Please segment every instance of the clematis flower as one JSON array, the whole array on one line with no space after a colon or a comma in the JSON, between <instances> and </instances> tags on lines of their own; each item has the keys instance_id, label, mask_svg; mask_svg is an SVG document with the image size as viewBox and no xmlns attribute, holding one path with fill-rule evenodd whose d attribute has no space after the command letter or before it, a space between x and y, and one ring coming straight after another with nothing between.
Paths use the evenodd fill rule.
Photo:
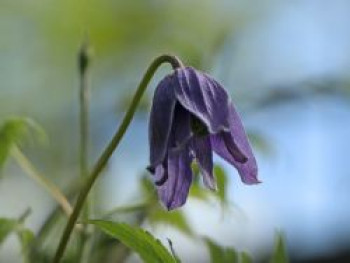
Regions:
<instances>
[{"instance_id":1,"label":"clematis flower","mask_svg":"<svg viewBox=\"0 0 350 263\"><path fill-rule=\"evenodd\" d=\"M213 174L213 151L236 168L244 184L254 184L259 183L257 176L257 164L241 121L225 89L211 77L204 73L189 67L176 69L172 74L165 77L158 85L155 91L151 110L149 126L150 162L148 169L154 176L154 180L161 202L170 210L180 207L186 202L193 175L191 168L192 161L196 160L200 169L205 186L211 189L216 189L216 183Z\"/></svg>"}]
</instances>

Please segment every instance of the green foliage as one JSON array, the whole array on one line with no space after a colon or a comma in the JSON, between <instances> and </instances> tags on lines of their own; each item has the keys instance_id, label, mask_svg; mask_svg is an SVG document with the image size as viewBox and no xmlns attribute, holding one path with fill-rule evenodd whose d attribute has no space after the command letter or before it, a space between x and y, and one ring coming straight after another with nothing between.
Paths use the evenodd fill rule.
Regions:
<instances>
[{"instance_id":1,"label":"green foliage","mask_svg":"<svg viewBox=\"0 0 350 263\"><path fill-rule=\"evenodd\" d=\"M9 234L11 234L16 229L18 222L16 219L0 218L0 245L5 241Z\"/></svg>"},{"instance_id":2,"label":"green foliage","mask_svg":"<svg viewBox=\"0 0 350 263\"><path fill-rule=\"evenodd\" d=\"M100 228L104 232L109 235L117 239L128 247L136 252L142 258L144 262L151 263L173 263L177 261L166 248L162 245L160 241L155 238L148 232L138 227L131 226L127 224L123 223L117 223L108 221L98 220L92 220L88 222L93 224Z\"/></svg>"},{"instance_id":3,"label":"green foliage","mask_svg":"<svg viewBox=\"0 0 350 263\"><path fill-rule=\"evenodd\" d=\"M246 252L241 252L240 257L240 263L252 263L253 261L250 255Z\"/></svg>"},{"instance_id":4,"label":"green foliage","mask_svg":"<svg viewBox=\"0 0 350 263\"><path fill-rule=\"evenodd\" d=\"M227 181L227 175L223 168L221 166L217 165L215 165L214 168L214 173L217 183L217 196L221 203L223 204L227 202L227 195L226 191Z\"/></svg>"},{"instance_id":5,"label":"green foliage","mask_svg":"<svg viewBox=\"0 0 350 263\"><path fill-rule=\"evenodd\" d=\"M21 245L22 253L23 258L24 262L30 262L28 261L29 251L29 247L34 238L34 235L32 231L23 225L25 220L30 213L29 209L24 212L24 213L19 219L5 218L0 218L0 245L4 242L9 235L13 233L17 234L18 239Z\"/></svg>"},{"instance_id":6,"label":"green foliage","mask_svg":"<svg viewBox=\"0 0 350 263\"><path fill-rule=\"evenodd\" d=\"M205 241L210 254L211 261L209 262L214 263L249 263L253 262L253 261L250 255L246 252L242 252L238 253L234 248L228 247L222 247L212 240L208 238L205 238L204 241Z\"/></svg>"},{"instance_id":7,"label":"green foliage","mask_svg":"<svg viewBox=\"0 0 350 263\"><path fill-rule=\"evenodd\" d=\"M10 153L13 146L20 143L30 131L34 131L34 134L40 139L46 139L45 133L41 127L37 123L32 120L28 118L12 118L5 121L0 128L0 168L3 166L6 160Z\"/></svg>"},{"instance_id":8,"label":"green foliage","mask_svg":"<svg viewBox=\"0 0 350 263\"><path fill-rule=\"evenodd\" d=\"M206 238L205 240L210 253L211 262L214 263L225 263L226 261L224 250L225 249L221 247L209 238Z\"/></svg>"},{"instance_id":9,"label":"green foliage","mask_svg":"<svg viewBox=\"0 0 350 263\"><path fill-rule=\"evenodd\" d=\"M178 210L170 212L167 211L162 208L158 208L160 209L156 209L150 213L148 219L151 224L165 224L170 225L183 233L187 235L191 235L192 231L190 225L189 225L187 220L182 211Z\"/></svg>"},{"instance_id":10,"label":"green foliage","mask_svg":"<svg viewBox=\"0 0 350 263\"><path fill-rule=\"evenodd\" d=\"M273 263L287 263L289 262L287 252L284 241L283 236L281 233L277 233L275 242L275 246L272 257L270 262Z\"/></svg>"}]
</instances>

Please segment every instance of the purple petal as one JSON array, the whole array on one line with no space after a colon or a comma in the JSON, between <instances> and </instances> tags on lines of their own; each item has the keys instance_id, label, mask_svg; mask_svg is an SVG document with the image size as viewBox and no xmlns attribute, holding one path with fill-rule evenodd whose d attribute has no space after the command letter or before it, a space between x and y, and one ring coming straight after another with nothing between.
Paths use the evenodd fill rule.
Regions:
<instances>
[{"instance_id":1,"label":"purple petal","mask_svg":"<svg viewBox=\"0 0 350 263\"><path fill-rule=\"evenodd\" d=\"M162 163L165 157L170 133L172 124L174 110L176 102L173 85L173 80L171 76L167 76L159 83L155 91L151 110L149 126L149 133L150 155L150 165L149 170L153 170L158 164Z\"/></svg>"},{"instance_id":2,"label":"purple petal","mask_svg":"<svg viewBox=\"0 0 350 263\"><path fill-rule=\"evenodd\" d=\"M243 154L247 158L246 162L240 162L237 158L236 152L228 149L229 145L226 142L231 141L224 137L228 134L223 135L222 132L211 136L211 142L213 150L220 156L227 161L236 167L240 176L242 181L247 184L255 184L260 182L257 177L257 164L243 126L239 117L232 104L230 106L230 116L231 138L233 143L237 146L237 150Z\"/></svg>"},{"instance_id":3,"label":"purple petal","mask_svg":"<svg viewBox=\"0 0 350 263\"><path fill-rule=\"evenodd\" d=\"M205 74L190 67L177 69L175 72L175 94L177 99L181 104L185 108L203 122L207 127L210 133L216 133L223 130L229 131L229 123L228 119L229 115L229 106L230 100L225 90L215 81L205 75Z\"/></svg>"},{"instance_id":4,"label":"purple petal","mask_svg":"<svg viewBox=\"0 0 350 263\"><path fill-rule=\"evenodd\" d=\"M191 116L189 112L185 109L178 103L177 103L175 107L173 121L173 123L168 145L169 149L173 149L173 150L182 148L185 146L192 136L191 123L190 124L191 118Z\"/></svg>"},{"instance_id":5,"label":"purple petal","mask_svg":"<svg viewBox=\"0 0 350 263\"><path fill-rule=\"evenodd\" d=\"M208 189L216 190L216 183L215 179L213 175L213 157L210 139L210 137L208 136L197 137L199 136L193 138L192 145L195 157L196 158L199 165L200 170L203 176L203 181L206 187L210 188Z\"/></svg>"},{"instance_id":6,"label":"purple petal","mask_svg":"<svg viewBox=\"0 0 350 263\"><path fill-rule=\"evenodd\" d=\"M192 180L192 173L191 166L192 158L190 157L188 147L187 147L181 151L173 151L169 152L167 166L167 179L165 183L158 187L158 194L160 199L165 206L170 210L177 208L183 205L186 201ZM159 169L159 174L155 176L162 179L166 170L164 169Z\"/></svg>"}]
</instances>

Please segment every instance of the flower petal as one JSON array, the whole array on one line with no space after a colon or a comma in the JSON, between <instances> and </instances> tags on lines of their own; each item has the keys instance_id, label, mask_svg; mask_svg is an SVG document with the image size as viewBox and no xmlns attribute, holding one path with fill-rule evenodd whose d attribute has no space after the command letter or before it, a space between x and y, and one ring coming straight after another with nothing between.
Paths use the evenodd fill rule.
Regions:
<instances>
[{"instance_id":1,"label":"flower petal","mask_svg":"<svg viewBox=\"0 0 350 263\"><path fill-rule=\"evenodd\" d=\"M216 190L216 183L215 179L213 175L213 157L210 139L210 137L208 136L197 137L199 136L193 138L192 144L194 155L197 160L201 173L203 176L203 181L206 187L210 188L208 189Z\"/></svg>"},{"instance_id":2,"label":"flower petal","mask_svg":"<svg viewBox=\"0 0 350 263\"><path fill-rule=\"evenodd\" d=\"M230 106L230 124L231 130L230 134L219 133L211 136L211 142L213 150L220 156L227 161L236 167L240 176L242 181L247 184L253 184L260 183L257 177L257 164L247 137L240 119L232 104ZM237 151L238 150L248 159L244 162L237 161L236 151L229 150L230 145L226 143L231 141L226 136L231 136L231 139L237 147Z\"/></svg>"},{"instance_id":3,"label":"flower petal","mask_svg":"<svg viewBox=\"0 0 350 263\"><path fill-rule=\"evenodd\" d=\"M151 110L149 126L149 134L150 156L150 165L149 170L151 171L155 169L160 163L162 163L165 157L170 133L172 124L174 111L176 100L174 93L173 82L171 75L164 78L158 85L155 91Z\"/></svg>"},{"instance_id":4,"label":"flower petal","mask_svg":"<svg viewBox=\"0 0 350 263\"><path fill-rule=\"evenodd\" d=\"M183 205L186 201L191 183L192 183L192 173L191 166L192 159L189 153L188 147L187 147L181 151L170 151L168 156L167 169L167 180L160 186L158 186L158 194L160 199L165 206L170 210L177 208ZM163 174L156 175L156 177L160 178L164 177L165 169L158 171Z\"/></svg>"},{"instance_id":5,"label":"flower petal","mask_svg":"<svg viewBox=\"0 0 350 263\"><path fill-rule=\"evenodd\" d=\"M216 133L223 130L229 131L229 123L228 119L229 115L229 106L230 100L225 90L215 81L203 73L190 67L177 69L175 72L175 81L176 85L174 85L176 98L181 104L185 108L203 122L207 127L210 133Z\"/></svg>"},{"instance_id":6,"label":"flower petal","mask_svg":"<svg viewBox=\"0 0 350 263\"><path fill-rule=\"evenodd\" d=\"M176 103L174 113L172 129L170 134L168 146L170 148L167 150L179 150L184 147L187 142L189 141L193 134L192 133L190 120L191 116L190 113L178 103Z\"/></svg>"}]
</instances>

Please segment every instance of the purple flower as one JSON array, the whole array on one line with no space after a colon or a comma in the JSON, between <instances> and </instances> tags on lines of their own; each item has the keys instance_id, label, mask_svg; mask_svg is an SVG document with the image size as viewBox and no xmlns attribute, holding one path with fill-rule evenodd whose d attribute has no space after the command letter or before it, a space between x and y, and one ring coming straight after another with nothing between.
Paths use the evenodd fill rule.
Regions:
<instances>
[{"instance_id":1,"label":"purple flower","mask_svg":"<svg viewBox=\"0 0 350 263\"><path fill-rule=\"evenodd\" d=\"M154 181L157 188L159 197L164 205L170 210L182 206L186 201L192 180L191 162L195 159L199 166L205 186L211 189L216 189L216 183L213 174L213 151L235 167L238 171L242 181L247 184L254 184L259 183L257 176L257 164L240 119L225 89L211 77L190 67L176 69L172 74L165 77L158 85L155 91L149 125L150 165L148 169L154 176Z\"/></svg>"}]
</instances>

